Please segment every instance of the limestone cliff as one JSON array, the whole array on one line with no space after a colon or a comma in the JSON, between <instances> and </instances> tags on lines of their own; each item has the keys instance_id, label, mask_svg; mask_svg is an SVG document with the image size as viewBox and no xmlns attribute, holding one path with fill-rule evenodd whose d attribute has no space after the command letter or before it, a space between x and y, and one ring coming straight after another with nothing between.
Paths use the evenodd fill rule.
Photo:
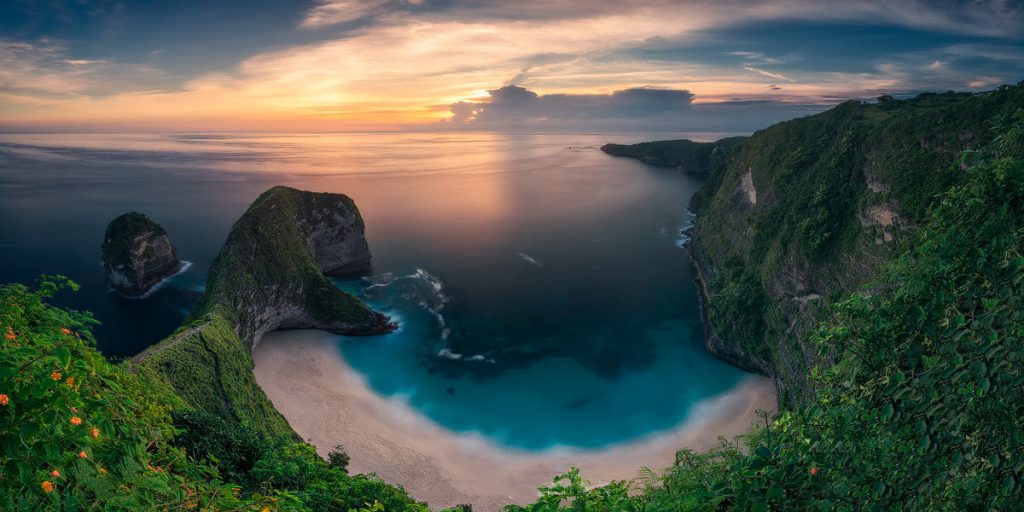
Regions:
<instances>
[{"instance_id":1,"label":"limestone cliff","mask_svg":"<svg viewBox=\"0 0 1024 512\"><path fill-rule=\"evenodd\" d=\"M698 270L707 299L707 348L724 359L775 378L783 404L808 401L814 392L809 370L818 364L831 362L832 354L807 342L805 334L828 316L830 302L870 283L892 256L900 251L908 232L916 228L937 194L959 183L964 173L956 161L963 151L984 147L992 141L992 122L1024 108L1024 88L1010 86L986 93L924 94L909 100L874 103L847 102L821 114L784 122L753 134L712 171L703 187L690 202L698 216L688 251Z\"/></svg>"},{"instance_id":2,"label":"limestone cliff","mask_svg":"<svg viewBox=\"0 0 1024 512\"><path fill-rule=\"evenodd\" d=\"M370 252L364 235L365 225L352 199L340 194L316 193L276 186L261 195L233 226L207 277L206 291L187 321L176 333L132 359L132 366L170 384L189 405L250 425L272 435L292 432L253 380L251 350L265 333L279 329L312 328L350 335L385 333L396 327L387 317L370 309L363 302L332 285L325 275L365 270L370 262Z\"/></svg>"},{"instance_id":3,"label":"limestone cliff","mask_svg":"<svg viewBox=\"0 0 1024 512\"><path fill-rule=\"evenodd\" d=\"M108 225L101 248L105 267L111 285L123 295L134 297L142 296L160 281L178 272L183 265L177 258L176 250L164 228L141 213L131 212L117 217Z\"/></svg>"}]
</instances>

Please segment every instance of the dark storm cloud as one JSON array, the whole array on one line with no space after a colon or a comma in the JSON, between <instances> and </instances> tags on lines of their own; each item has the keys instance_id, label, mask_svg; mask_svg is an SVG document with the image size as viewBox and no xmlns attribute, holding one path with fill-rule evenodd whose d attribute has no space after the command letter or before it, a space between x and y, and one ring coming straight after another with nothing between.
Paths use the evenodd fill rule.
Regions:
<instances>
[{"instance_id":1,"label":"dark storm cloud","mask_svg":"<svg viewBox=\"0 0 1024 512\"><path fill-rule=\"evenodd\" d=\"M751 131L784 120L819 112L829 107L821 104L788 103L770 100L741 100L704 104L693 104L694 95L685 90L642 88L627 89L607 94L562 94L540 95L523 87L508 85L489 91L489 99L476 102L458 102L450 106L453 117L444 124L453 129L512 130L635 130L646 131L671 130L736 132Z\"/></svg>"},{"instance_id":2,"label":"dark storm cloud","mask_svg":"<svg viewBox=\"0 0 1024 512\"><path fill-rule=\"evenodd\" d=\"M508 85L489 91L489 100L477 102L461 102L451 105L452 123L470 123L483 124L562 121L567 120L632 118L644 118L677 114L690 108L693 94L685 90L642 88L625 89L608 94L560 94L540 95L525 88L514 85Z\"/></svg>"}]
</instances>

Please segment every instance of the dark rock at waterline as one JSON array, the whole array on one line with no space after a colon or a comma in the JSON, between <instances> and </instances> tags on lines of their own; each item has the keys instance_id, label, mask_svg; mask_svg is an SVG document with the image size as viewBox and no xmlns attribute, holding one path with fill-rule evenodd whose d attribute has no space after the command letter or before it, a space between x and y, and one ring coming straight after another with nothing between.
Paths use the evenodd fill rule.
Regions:
<instances>
[{"instance_id":1,"label":"dark rock at waterline","mask_svg":"<svg viewBox=\"0 0 1024 512\"><path fill-rule=\"evenodd\" d=\"M133 297L137 297L143 295L159 282L181 270L183 263L177 259L176 250L164 228L141 213L131 212L117 217L108 225L102 245L103 262L111 285L122 294Z\"/></svg>"}]
</instances>

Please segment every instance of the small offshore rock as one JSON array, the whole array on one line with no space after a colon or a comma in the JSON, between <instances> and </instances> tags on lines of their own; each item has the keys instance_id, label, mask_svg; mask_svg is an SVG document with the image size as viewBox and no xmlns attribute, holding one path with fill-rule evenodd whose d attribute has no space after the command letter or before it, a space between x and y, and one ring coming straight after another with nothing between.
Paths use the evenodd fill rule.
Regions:
<instances>
[{"instance_id":1,"label":"small offshore rock","mask_svg":"<svg viewBox=\"0 0 1024 512\"><path fill-rule=\"evenodd\" d=\"M108 225L102 246L103 260L111 286L119 292L130 297L138 297L144 295L162 280L180 271L183 265L177 258L176 250L164 228L141 213L129 212L116 218Z\"/></svg>"}]
</instances>

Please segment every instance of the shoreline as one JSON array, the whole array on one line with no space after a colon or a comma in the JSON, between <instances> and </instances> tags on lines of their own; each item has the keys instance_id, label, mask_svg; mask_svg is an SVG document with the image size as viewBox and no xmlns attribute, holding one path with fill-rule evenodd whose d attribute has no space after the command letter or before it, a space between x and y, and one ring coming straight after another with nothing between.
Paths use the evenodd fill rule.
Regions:
<instances>
[{"instance_id":1,"label":"shoreline","mask_svg":"<svg viewBox=\"0 0 1024 512\"><path fill-rule=\"evenodd\" d=\"M295 431L324 457L337 444L343 444L351 458L350 473L375 473L389 483L402 485L413 497L439 509L467 502L480 512L499 511L504 504L532 502L537 496L536 487L550 483L553 477L574 465L580 467L583 477L595 485L634 478L642 466L659 470L673 464L678 448L707 449L717 445L719 436L730 438L747 433L759 410L775 411L776 393L772 380L751 374L726 394L698 404L692 418L676 428L600 449L555 448L536 452L500 447L479 434L453 432L435 423L405 403L377 395L342 357L335 335L312 330L270 332L253 351L255 380Z\"/></svg>"}]
</instances>

